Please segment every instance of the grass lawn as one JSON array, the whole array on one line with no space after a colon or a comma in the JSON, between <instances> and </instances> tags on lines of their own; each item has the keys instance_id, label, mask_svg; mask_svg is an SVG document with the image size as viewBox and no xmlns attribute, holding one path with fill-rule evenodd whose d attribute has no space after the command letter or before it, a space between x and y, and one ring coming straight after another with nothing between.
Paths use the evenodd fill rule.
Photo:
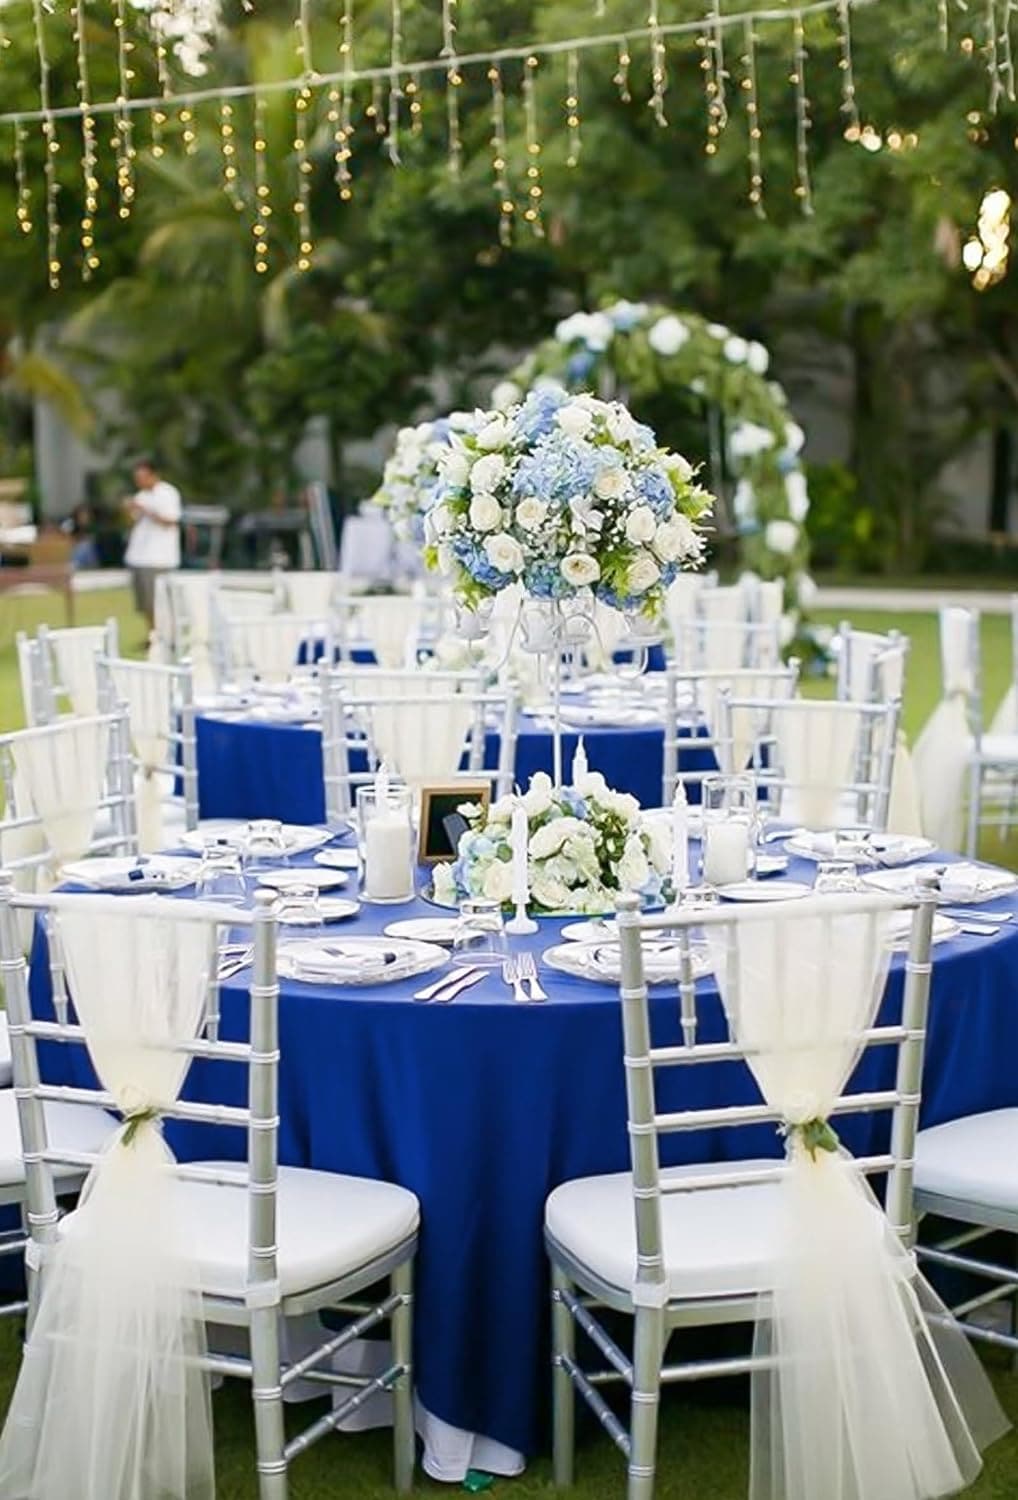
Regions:
<instances>
[{"instance_id":1,"label":"grass lawn","mask_svg":"<svg viewBox=\"0 0 1018 1500\"><path fill-rule=\"evenodd\" d=\"M742 1500L747 1493L749 1427L747 1389L743 1382L713 1383L665 1392L657 1492L661 1500ZM380 1500L390 1494L389 1440L384 1432L328 1438L295 1463L291 1476L292 1500ZM219 1500L257 1500L248 1387L230 1381L214 1398ZM880 631L895 627L907 631L912 640L904 716L907 733L913 740L939 693L935 616L918 614L895 617L871 611L854 615L858 626ZM47 617L59 624L59 608L48 600L0 601L0 730L22 724L14 635L16 629L32 629ZM615 1500L624 1493L624 1466L605 1434L589 1423L581 1427L575 1500ZM990 616L983 621L984 678L988 718L1005 691L1010 673L1009 619ZM1018 1491L1018 1436L1011 1434L995 1446L978 1481L968 1493L975 1500L1012 1500ZM125 593L83 595L79 599L79 623L100 623L113 613L120 622L123 649L134 653L144 641L143 623L132 611ZM520 1480L495 1482L497 1490L522 1500L535 1500L553 1493L548 1459L537 1457ZM4 1409L20 1362L18 1331L6 1321L0 1324L0 1410ZM1018 1379L998 1357L993 1366L996 1389L1012 1421L1018 1422ZM993 835L983 844L984 857L1018 865L1018 839L1005 848ZM828 683L808 683L809 692L830 692ZM436 1493L443 1488L421 1478L419 1488ZM838 623L835 616L819 616L824 623Z\"/></svg>"}]
</instances>

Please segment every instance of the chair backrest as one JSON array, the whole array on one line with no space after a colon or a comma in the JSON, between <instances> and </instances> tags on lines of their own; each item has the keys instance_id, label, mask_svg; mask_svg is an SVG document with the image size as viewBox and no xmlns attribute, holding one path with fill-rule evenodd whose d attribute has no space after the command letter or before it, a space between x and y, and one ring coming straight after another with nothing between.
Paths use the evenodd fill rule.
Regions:
<instances>
[{"instance_id":1,"label":"chair backrest","mask_svg":"<svg viewBox=\"0 0 1018 1500\"><path fill-rule=\"evenodd\" d=\"M664 763L662 806L669 806L674 798L677 783L682 783L687 789L698 786L703 776L720 768L729 773L744 769L751 747L741 751L737 724L732 744L725 743L724 750L732 755L731 762L722 764L723 754L719 739L719 699L722 688L739 697L759 697L778 700L794 697L798 685L799 663L793 659L787 665L763 669L746 668L684 671L669 664L665 676Z\"/></svg>"},{"instance_id":2,"label":"chair backrest","mask_svg":"<svg viewBox=\"0 0 1018 1500\"><path fill-rule=\"evenodd\" d=\"M0 778L3 782L4 814L0 822L0 862L6 869L24 872L39 870L60 861L89 854L132 853L138 846L128 718L125 709L118 710L0 735Z\"/></svg>"},{"instance_id":3,"label":"chair backrest","mask_svg":"<svg viewBox=\"0 0 1018 1500\"><path fill-rule=\"evenodd\" d=\"M280 613L224 615L219 608L220 596L214 596L212 604L212 660L217 684L249 682L254 679L266 684L283 684L296 674L303 664L309 671L320 657L331 661L333 652L331 623L327 617Z\"/></svg>"},{"instance_id":4,"label":"chair backrest","mask_svg":"<svg viewBox=\"0 0 1018 1500\"><path fill-rule=\"evenodd\" d=\"M199 798L193 674L190 664L175 665L131 660L120 657L100 656L97 663L100 683L100 704L105 713L122 708L127 714L131 740L132 764L136 776L148 778L162 774L180 778L186 826L190 831L198 826Z\"/></svg>"},{"instance_id":5,"label":"chair backrest","mask_svg":"<svg viewBox=\"0 0 1018 1500\"><path fill-rule=\"evenodd\" d=\"M160 1112L169 1118L242 1129L247 1132L247 1168L234 1171L179 1165L175 1170L183 1177L246 1188L249 1196L248 1285L271 1284L276 1280L276 1245L278 1021L277 930L272 893L256 892L254 913L189 901L62 894L23 896L15 893L9 871L0 873L0 959L4 976L19 1119L25 1157L29 1221L34 1241L46 1245L58 1238L54 1170L62 1165L91 1167L98 1153L64 1149L48 1139L44 1107L47 1102L115 1108L123 1106L98 1083L67 1086L42 1083L37 1049L40 1041L78 1047L88 1045L85 1031L72 1017L74 996L67 993L67 947L59 929L62 912L110 913L125 921L156 922L172 934L175 924L202 923L208 930L208 963L199 1025L195 1035L166 1049L194 1058L227 1060L248 1068L248 1098L245 1106L177 1100ZM218 949L235 927L250 928L253 945L249 1041L219 1039ZM50 964L55 1018L33 1014L26 963L19 938L18 912L40 913L50 936ZM98 957L113 970L124 957L114 948ZM139 1035L129 1039L157 1051L159 1036Z\"/></svg>"},{"instance_id":6,"label":"chair backrest","mask_svg":"<svg viewBox=\"0 0 1018 1500\"><path fill-rule=\"evenodd\" d=\"M334 598L335 645L339 660L351 661L362 652L370 651L379 665L391 671L414 666L421 647L438 639L449 609L447 599L437 595L383 594L352 594L339 591Z\"/></svg>"},{"instance_id":7,"label":"chair backrest","mask_svg":"<svg viewBox=\"0 0 1018 1500\"><path fill-rule=\"evenodd\" d=\"M794 699L740 698L724 689L719 694L719 739L722 757L732 764L738 741L751 745L751 765L772 814L816 828L849 824L878 831L886 829L901 702L876 704Z\"/></svg>"},{"instance_id":8,"label":"chair backrest","mask_svg":"<svg viewBox=\"0 0 1018 1500\"><path fill-rule=\"evenodd\" d=\"M829 1115L890 1113L890 1150L856 1160L863 1172L888 1174L886 1209L893 1228L907 1242L912 1232L912 1178L930 978L929 958L935 894L907 898L875 894L815 897L784 905L777 920L773 909L735 904L664 917L640 918L638 897L625 896L618 901L621 950L621 994L638 1266L634 1300L661 1304L666 1298L660 1201L665 1194L778 1180L788 1168L779 1160L765 1167L758 1162L721 1173L707 1165L694 1173L661 1175L659 1140L684 1131L722 1130L771 1122L785 1130L792 1124L768 1103L701 1105L710 1094L707 1077L686 1095L696 1102L676 1108L660 1108L664 1074L675 1068L713 1067L729 1080L733 1063L751 1064L754 1058L733 1032L732 1017L738 1013L739 943L762 922L772 924L778 946L774 957L780 973L782 943L790 956L788 1004L777 1046L789 1053L801 1048L808 1068L811 1053L845 1042L844 1031L825 1036L814 1014L803 1020L802 1006L824 1007L829 992L846 979L836 966L844 961L846 938L853 940L853 958L870 983L877 983L882 970L876 948L867 955L864 945L879 941L879 922L890 913L911 911L903 1007L900 1021L874 1021L860 1029L859 1048L892 1047L897 1052L894 1088L855 1093L839 1088ZM680 1041L666 1045L653 1044L643 938L663 933L678 943L675 966ZM721 982L726 1023L717 1041L716 993L698 980L719 958L726 969ZM792 984L798 931L818 961L810 967L808 994ZM709 944L694 942L694 929L701 929ZM700 1040L701 1016L708 1038Z\"/></svg>"},{"instance_id":9,"label":"chair backrest","mask_svg":"<svg viewBox=\"0 0 1018 1500\"><path fill-rule=\"evenodd\" d=\"M63 712L84 715L94 714L100 704L95 662L98 653L117 654L120 648L117 621L111 617L103 626L51 628L41 625L34 640L18 635L18 657L25 719L28 726L51 724Z\"/></svg>"},{"instance_id":10,"label":"chair backrest","mask_svg":"<svg viewBox=\"0 0 1018 1500\"><path fill-rule=\"evenodd\" d=\"M857 702L884 702L904 696L905 669L910 642L908 637L895 630L884 634L856 629L845 620L839 626L835 646L837 658L836 694L839 700Z\"/></svg>"},{"instance_id":11,"label":"chair backrest","mask_svg":"<svg viewBox=\"0 0 1018 1500\"><path fill-rule=\"evenodd\" d=\"M282 581L285 592L287 610L299 614L330 618L334 612L336 599L339 593L340 580L339 573L332 571L291 571L283 574Z\"/></svg>"},{"instance_id":12,"label":"chair backrest","mask_svg":"<svg viewBox=\"0 0 1018 1500\"><path fill-rule=\"evenodd\" d=\"M982 672L979 611L965 607L952 605L943 607L938 613L942 700L957 698L964 702L970 729L978 741L982 731Z\"/></svg>"},{"instance_id":13,"label":"chair backrest","mask_svg":"<svg viewBox=\"0 0 1018 1500\"><path fill-rule=\"evenodd\" d=\"M674 659L676 666L684 670L725 670L739 668L768 668L777 666L780 661L780 621L758 622L741 618L731 619L711 613L704 614L705 602L725 592L719 589L704 589L697 601L697 614L693 619L676 622L674 633Z\"/></svg>"},{"instance_id":14,"label":"chair backrest","mask_svg":"<svg viewBox=\"0 0 1018 1500\"><path fill-rule=\"evenodd\" d=\"M378 509L374 508L357 515L348 516L343 523L339 545L339 571L346 580L363 579L379 581L389 580L392 576L394 535L390 524Z\"/></svg>"},{"instance_id":15,"label":"chair backrest","mask_svg":"<svg viewBox=\"0 0 1018 1500\"><path fill-rule=\"evenodd\" d=\"M327 818L331 822L349 816L355 805L357 787L369 783L382 760L412 785L459 780L491 780L494 798L512 792L516 736L516 699L510 690L485 686L482 673L424 670L396 672L372 667L352 667L343 663L321 674L323 738ZM487 732L498 734L498 753L495 765L486 765Z\"/></svg>"}]
</instances>

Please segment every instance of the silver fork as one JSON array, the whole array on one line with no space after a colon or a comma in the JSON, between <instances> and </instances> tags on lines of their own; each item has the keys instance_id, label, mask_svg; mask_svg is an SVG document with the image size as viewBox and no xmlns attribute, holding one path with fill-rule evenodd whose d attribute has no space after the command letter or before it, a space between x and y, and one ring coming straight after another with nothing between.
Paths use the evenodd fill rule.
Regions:
<instances>
[{"instance_id":1,"label":"silver fork","mask_svg":"<svg viewBox=\"0 0 1018 1500\"><path fill-rule=\"evenodd\" d=\"M530 984L530 1000L540 1002L545 1001L549 998L541 985L538 978L535 959L531 952L525 951L518 956L518 970L520 981Z\"/></svg>"},{"instance_id":2,"label":"silver fork","mask_svg":"<svg viewBox=\"0 0 1018 1500\"><path fill-rule=\"evenodd\" d=\"M520 965L517 958L510 956L503 961L502 968L502 976L505 983L512 987L514 1000L523 1003L528 1003L528 997L521 983Z\"/></svg>"}]
</instances>

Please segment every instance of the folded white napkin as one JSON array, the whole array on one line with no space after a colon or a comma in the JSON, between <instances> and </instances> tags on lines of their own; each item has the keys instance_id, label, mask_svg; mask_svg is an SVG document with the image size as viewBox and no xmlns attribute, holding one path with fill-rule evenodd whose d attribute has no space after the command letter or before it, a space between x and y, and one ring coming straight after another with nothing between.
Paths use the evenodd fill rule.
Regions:
<instances>
[{"instance_id":1,"label":"folded white napkin","mask_svg":"<svg viewBox=\"0 0 1018 1500\"><path fill-rule=\"evenodd\" d=\"M1013 876L1004 870L983 867L966 862L949 865L940 879L940 894L948 900L965 900L985 896L996 890L1004 890L1013 884Z\"/></svg>"}]
</instances>

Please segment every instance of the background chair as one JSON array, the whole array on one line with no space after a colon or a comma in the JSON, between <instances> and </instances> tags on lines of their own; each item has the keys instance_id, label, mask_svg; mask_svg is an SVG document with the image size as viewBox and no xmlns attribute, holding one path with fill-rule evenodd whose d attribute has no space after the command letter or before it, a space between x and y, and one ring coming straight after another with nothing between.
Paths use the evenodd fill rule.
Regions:
<instances>
[{"instance_id":1,"label":"background chair","mask_svg":"<svg viewBox=\"0 0 1018 1500\"><path fill-rule=\"evenodd\" d=\"M17 646L25 720L28 727L52 723L62 711L84 716L96 714L99 704L99 690L95 662L98 653L119 654L118 622L111 618L103 626L56 629L40 626L34 641L19 632Z\"/></svg>"},{"instance_id":2,"label":"background chair","mask_svg":"<svg viewBox=\"0 0 1018 1500\"><path fill-rule=\"evenodd\" d=\"M199 796L193 678L189 663L179 666L129 660L121 657L99 656L97 664L100 683L100 701L105 712L112 712L121 706L126 709L131 741L140 850L151 853L163 846L166 829L191 830L199 825ZM174 791L179 777L181 794Z\"/></svg>"},{"instance_id":3,"label":"background chair","mask_svg":"<svg viewBox=\"0 0 1018 1500\"><path fill-rule=\"evenodd\" d=\"M669 665L666 672L662 806L670 806L679 782L688 788L698 788L703 776L720 768L730 773L745 769L753 747L746 743L741 719L733 728L733 742L730 747L731 761L723 766L719 762L719 697L722 687L738 697L762 697L778 701L793 697L798 689L799 663L794 660L786 666L768 670L747 668L684 671ZM713 756L715 764L703 766L702 759L705 752ZM689 769L688 760L695 757L701 764ZM752 730L754 718L751 714L748 728ZM686 770L682 768L684 756L688 758Z\"/></svg>"},{"instance_id":4,"label":"background chair","mask_svg":"<svg viewBox=\"0 0 1018 1500\"><path fill-rule=\"evenodd\" d=\"M729 618L711 611L705 602L723 592L719 589L704 589L697 601L697 614L693 619L679 622L676 627L674 642L674 664L682 671L704 670L763 669L777 667L780 662L780 626L778 622L758 622L740 618Z\"/></svg>"}]
</instances>

